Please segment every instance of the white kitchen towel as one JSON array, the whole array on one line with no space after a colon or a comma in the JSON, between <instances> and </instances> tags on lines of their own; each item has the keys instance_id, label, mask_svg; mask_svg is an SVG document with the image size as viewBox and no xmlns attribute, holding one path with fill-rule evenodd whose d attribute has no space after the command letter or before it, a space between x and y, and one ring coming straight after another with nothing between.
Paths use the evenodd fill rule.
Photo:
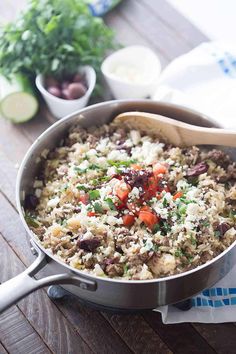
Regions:
<instances>
[{"instance_id":1,"label":"white kitchen towel","mask_svg":"<svg viewBox=\"0 0 236 354\"><path fill-rule=\"evenodd\" d=\"M188 53L179 57L169 64L161 75L158 88L152 99L160 100L183 105L197 110L207 115L222 125L223 127L236 130L236 45L217 42L211 42L202 44ZM163 306L153 311L161 312L162 316L162 322L168 324L173 323L190 322L211 323L236 322L236 265L226 276L211 288L205 290L192 298L192 308L187 311L182 311L172 306Z\"/></svg>"},{"instance_id":2,"label":"white kitchen towel","mask_svg":"<svg viewBox=\"0 0 236 354\"><path fill-rule=\"evenodd\" d=\"M188 53L177 58L168 65L162 73L160 79L158 88L152 98L155 100L160 100L180 104L197 110L205 114L214 119L227 128L236 129L236 44L228 44L220 42L208 42L200 45Z\"/></svg>"}]
</instances>

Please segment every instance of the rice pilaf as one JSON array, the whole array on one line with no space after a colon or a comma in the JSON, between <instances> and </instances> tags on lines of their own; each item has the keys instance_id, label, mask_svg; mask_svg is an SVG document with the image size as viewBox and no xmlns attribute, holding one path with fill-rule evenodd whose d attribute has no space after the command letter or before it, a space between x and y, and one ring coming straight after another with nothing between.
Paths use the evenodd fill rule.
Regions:
<instances>
[{"instance_id":1,"label":"rice pilaf","mask_svg":"<svg viewBox=\"0 0 236 354\"><path fill-rule=\"evenodd\" d=\"M225 250L236 238L235 222L236 216L236 166L225 153L219 150L204 151L195 146L184 149L160 142L156 137L138 131L110 124L85 130L78 125L73 127L61 146L50 152L46 151L42 152L40 173L35 179L32 193L25 197L25 218L32 231L36 234L43 246L70 266L98 276L139 280L158 278L184 272L207 262Z\"/></svg>"}]
</instances>

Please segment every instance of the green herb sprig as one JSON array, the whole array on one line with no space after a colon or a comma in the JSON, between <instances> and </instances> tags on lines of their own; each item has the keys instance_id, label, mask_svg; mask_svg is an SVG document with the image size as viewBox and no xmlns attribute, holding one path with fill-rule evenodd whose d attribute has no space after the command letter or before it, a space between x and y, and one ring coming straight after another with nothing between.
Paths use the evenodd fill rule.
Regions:
<instances>
[{"instance_id":1,"label":"green herb sprig","mask_svg":"<svg viewBox=\"0 0 236 354\"><path fill-rule=\"evenodd\" d=\"M93 17L89 11L88 7L85 0L30 0L26 12L22 13L17 21L7 24L2 30L0 34L0 63L1 73L7 77L15 73L22 73L26 74L30 77L34 77L39 73L52 75L60 79L65 77L65 75L74 74L78 69L78 65L91 65L99 73L101 63L107 51L115 47L114 42L114 35L111 29L106 26L101 18Z\"/></svg>"}]
</instances>

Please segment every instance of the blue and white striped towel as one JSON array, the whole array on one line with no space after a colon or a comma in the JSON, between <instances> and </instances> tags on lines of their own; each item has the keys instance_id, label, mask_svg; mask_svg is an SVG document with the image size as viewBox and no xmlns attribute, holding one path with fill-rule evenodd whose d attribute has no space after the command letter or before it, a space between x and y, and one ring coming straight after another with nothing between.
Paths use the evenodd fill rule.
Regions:
<instances>
[{"instance_id":1,"label":"blue and white striped towel","mask_svg":"<svg viewBox=\"0 0 236 354\"><path fill-rule=\"evenodd\" d=\"M236 322L236 265L226 276L213 287L205 290L192 298L192 308L187 311L182 311L172 306L163 306L153 311L161 312L163 323L169 324L173 323L190 322L213 323L232 322Z\"/></svg>"}]
</instances>

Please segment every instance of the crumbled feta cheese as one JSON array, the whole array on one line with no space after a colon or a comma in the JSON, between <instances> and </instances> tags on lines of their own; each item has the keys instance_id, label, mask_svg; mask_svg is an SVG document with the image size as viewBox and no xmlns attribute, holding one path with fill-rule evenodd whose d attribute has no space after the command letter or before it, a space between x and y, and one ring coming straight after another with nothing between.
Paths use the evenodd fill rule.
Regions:
<instances>
[{"instance_id":1,"label":"crumbled feta cheese","mask_svg":"<svg viewBox=\"0 0 236 354\"><path fill-rule=\"evenodd\" d=\"M34 181L33 188L36 188L43 187L43 181L41 181L37 179Z\"/></svg>"},{"instance_id":2,"label":"crumbled feta cheese","mask_svg":"<svg viewBox=\"0 0 236 354\"><path fill-rule=\"evenodd\" d=\"M107 173L108 176L111 176L116 174L116 168L113 166L112 166L108 168Z\"/></svg>"},{"instance_id":3,"label":"crumbled feta cheese","mask_svg":"<svg viewBox=\"0 0 236 354\"><path fill-rule=\"evenodd\" d=\"M88 253L83 256L83 260L86 261L90 260L92 257L93 256L92 252L90 252Z\"/></svg>"},{"instance_id":4,"label":"crumbled feta cheese","mask_svg":"<svg viewBox=\"0 0 236 354\"><path fill-rule=\"evenodd\" d=\"M97 155L97 151L95 149L91 149L87 152L87 156L89 157L96 156Z\"/></svg>"},{"instance_id":5,"label":"crumbled feta cheese","mask_svg":"<svg viewBox=\"0 0 236 354\"><path fill-rule=\"evenodd\" d=\"M132 157L135 159L141 160L145 162L148 165L154 163L158 158L158 157L163 150L162 147L163 149L164 144L160 143L159 144L153 143L152 143L149 141L145 141L142 146L137 146L132 149Z\"/></svg>"},{"instance_id":6,"label":"crumbled feta cheese","mask_svg":"<svg viewBox=\"0 0 236 354\"><path fill-rule=\"evenodd\" d=\"M89 166L89 161L87 160L85 160L81 163L80 164L78 167L81 169L83 169L83 170L88 168Z\"/></svg>"},{"instance_id":7,"label":"crumbled feta cheese","mask_svg":"<svg viewBox=\"0 0 236 354\"><path fill-rule=\"evenodd\" d=\"M49 149L45 149L41 152L41 156L45 159L46 159L49 152Z\"/></svg>"},{"instance_id":8,"label":"crumbled feta cheese","mask_svg":"<svg viewBox=\"0 0 236 354\"><path fill-rule=\"evenodd\" d=\"M37 198L41 198L40 197L42 193L42 190L38 188L35 190L35 195Z\"/></svg>"},{"instance_id":9,"label":"crumbled feta cheese","mask_svg":"<svg viewBox=\"0 0 236 354\"><path fill-rule=\"evenodd\" d=\"M104 274L103 270L102 269L99 264L95 264L94 269L94 271L92 271L96 274L95 275L99 276L103 276Z\"/></svg>"},{"instance_id":10,"label":"crumbled feta cheese","mask_svg":"<svg viewBox=\"0 0 236 354\"><path fill-rule=\"evenodd\" d=\"M129 157L125 151L121 152L120 150L111 150L113 151L109 152L108 157L107 156L108 160L122 161L125 161L129 159Z\"/></svg>"},{"instance_id":11,"label":"crumbled feta cheese","mask_svg":"<svg viewBox=\"0 0 236 354\"><path fill-rule=\"evenodd\" d=\"M103 254L106 256L110 256L108 255L112 254L113 249L111 249L113 248L109 246L105 248L103 252Z\"/></svg>"},{"instance_id":12,"label":"crumbled feta cheese","mask_svg":"<svg viewBox=\"0 0 236 354\"><path fill-rule=\"evenodd\" d=\"M129 194L129 197L134 198L132 199L139 198L139 189L136 187L135 186Z\"/></svg>"},{"instance_id":13,"label":"crumbled feta cheese","mask_svg":"<svg viewBox=\"0 0 236 354\"><path fill-rule=\"evenodd\" d=\"M108 146L109 142L109 138L108 137L106 138L101 139L99 143L96 148L99 151L103 153L106 153L104 152L108 151L109 147Z\"/></svg>"},{"instance_id":14,"label":"crumbled feta cheese","mask_svg":"<svg viewBox=\"0 0 236 354\"><path fill-rule=\"evenodd\" d=\"M52 208L56 207L60 200L60 199L57 195L55 198L51 199L47 202L47 206Z\"/></svg>"},{"instance_id":15,"label":"crumbled feta cheese","mask_svg":"<svg viewBox=\"0 0 236 354\"><path fill-rule=\"evenodd\" d=\"M112 226L118 224L123 224L123 220L121 218L117 218L111 215L107 215L106 218L106 222L110 225Z\"/></svg>"},{"instance_id":16,"label":"crumbled feta cheese","mask_svg":"<svg viewBox=\"0 0 236 354\"><path fill-rule=\"evenodd\" d=\"M145 264L143 264L141 272L139 274L139 279L142 280L148 279L152 279L153 277L152 273L150 272L147 265Z\"/></svg>"},{"instance_id":17,"label":"crumbled feta cheese","mask_svg":"<svg viewBox=\"0 0 236 354\"><path fill-rule=\"evenodd\" d=\"M176 186L178 191L180 190L184 190L188 188L189 187L189 183L188 185L187 181L183 180L180 180L178 181Z\"/></svg>"}]
</instances>

